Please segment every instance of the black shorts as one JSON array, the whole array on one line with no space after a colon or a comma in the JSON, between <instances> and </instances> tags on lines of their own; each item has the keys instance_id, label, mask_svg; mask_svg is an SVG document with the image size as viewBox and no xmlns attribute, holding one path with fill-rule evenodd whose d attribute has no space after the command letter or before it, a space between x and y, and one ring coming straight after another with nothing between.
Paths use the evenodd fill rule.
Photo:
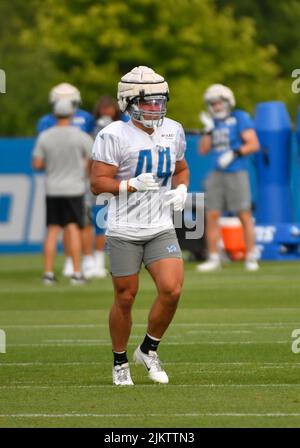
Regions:
<instances>
[{"instance_id":1,"label":"black shorts","mask_svg":"<svg viewBox=\"0 0 300 448\"><path fill-rule=\"evenodd\" d=\"M52 225L57 225L63 227L71 223L77 224L80 228L84 228L84 196L72 196L68 197L66 196L62 197L46 196L46 222L47 226Z\"/></svg>"}]
</instances>

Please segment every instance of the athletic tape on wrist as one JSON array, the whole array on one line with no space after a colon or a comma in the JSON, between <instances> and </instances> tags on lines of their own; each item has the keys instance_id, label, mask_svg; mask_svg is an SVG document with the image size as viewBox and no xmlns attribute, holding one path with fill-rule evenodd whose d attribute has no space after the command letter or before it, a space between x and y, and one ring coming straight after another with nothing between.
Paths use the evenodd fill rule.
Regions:
<instances>
[{"instance_id":1,"label":"athletic tape on wrist","mask_svg":"<svg viewBox=\"0 0 300 448\"><path fill-rule=\"evenodd\" d=\"M120 182L119 187L119 193L131 193L136 191L136 189L129 185L129 181L125 180L124 180Z\"/></svg>"}]
</instances>

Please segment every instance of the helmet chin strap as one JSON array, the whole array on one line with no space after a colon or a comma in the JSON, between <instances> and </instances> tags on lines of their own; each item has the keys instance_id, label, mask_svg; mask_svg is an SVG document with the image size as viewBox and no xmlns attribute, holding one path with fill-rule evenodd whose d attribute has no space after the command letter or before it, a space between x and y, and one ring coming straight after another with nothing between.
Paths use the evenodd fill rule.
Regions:
<instances>
[{"instance_id":1,"label":"helmet chin strap","mask_svg":"<svg viewBox=\"0 0 300 448\"><path fill-rule=\"evenodd\" d=\"M153 120L145 120L143 117L143 113L134 106L133 107L133 111L134 112L130 113L130 116L145 127L149 129L154 129L155 132L159 126L160 127L162 125L164 117L162 117L156 120L152 119Z\"/></svg>"},{"instance_id":2,"label":"helmet chin strap","mask_svg":"<svg viewBox=\"0 0 300 448\"><path fill-rule=\"evenodd\" d=\"M158 120L140 120L140 121L145 127L156 130L156 129L162 125L163 119L161 118Z\"/></svg>"}]
</instances>

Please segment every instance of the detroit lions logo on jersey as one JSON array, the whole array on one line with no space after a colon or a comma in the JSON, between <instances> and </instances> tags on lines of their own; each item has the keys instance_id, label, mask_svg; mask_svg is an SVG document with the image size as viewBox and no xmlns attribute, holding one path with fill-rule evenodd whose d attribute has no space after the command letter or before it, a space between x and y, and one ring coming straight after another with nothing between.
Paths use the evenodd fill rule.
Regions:
<instances>
[{"instance_id":1,"label":"detroit lions logo on jersey","mask_svg":"<svg viewBox=\"0 0 300 448\"><path fill-rule=\"evenodd\" d=\"M173 253L177 252L177 246L174 244L166 247L168 251L168 253Z\"/></svg>"}]
</instances>

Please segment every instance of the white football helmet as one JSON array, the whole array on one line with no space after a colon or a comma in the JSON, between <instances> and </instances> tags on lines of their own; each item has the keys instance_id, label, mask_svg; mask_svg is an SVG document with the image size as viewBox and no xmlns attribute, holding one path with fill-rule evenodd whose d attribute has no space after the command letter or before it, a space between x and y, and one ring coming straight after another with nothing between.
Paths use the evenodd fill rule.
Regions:
<instances>
[{"instance_id":1,"label":"white football helmet","mask_svg":"<svg viewBox=\"0 0 300 448\"><path fill-rule=\"evenodd\" d=\"M81 98L80 91L74 86L68 83L62 83L57 85L52 88L49 94L49 100L50 104L54 104L59 100L64 99L71 100L74 106L78 107L81 102Z\"/></svg>"},{"instance_id":2,"label":"white football helmet","mask_svg":"<svg viewBox=\"0 0 300 448\"><path fill-rule=\"evenodd\" d=\"M71 117L75 112L75 107L72 101L71 101L67 99L61 99L57 101L56 101L53 106L53 114L58 118L62 118Z\"/></svg>"},{"instance_id":3,"label":"white football helmet","mask_svg":"<svg viewBox=\"0 0 300 448\"><path fill-rule=\"evenodd\" d=\"M126 112L135 120L143 124L145 127L154 129L159 126L161 126L167 111L166 104L169 98L169 90L168 85L164 78L156 73L151 68L144 66L136 67L121 78L121 80L118 84L118 103L121 111Z\"/></svg>"},{"instance_id":4,"label":"white football helmet","mask_svg":"<svg viewBox=\"0 0 300 448\"><path fill-rule=\"evenodd\" d=\"M207 105L208 110L212 117L218 119L224 119L229 116L232 109L236 104L234 95L231 89L224 85L220 84L213 84L205 91L204 96L204 100ZM223 110L214 110L213 103L218 101L222 101L224 105Z\"/></svg>"}]
</instances>

